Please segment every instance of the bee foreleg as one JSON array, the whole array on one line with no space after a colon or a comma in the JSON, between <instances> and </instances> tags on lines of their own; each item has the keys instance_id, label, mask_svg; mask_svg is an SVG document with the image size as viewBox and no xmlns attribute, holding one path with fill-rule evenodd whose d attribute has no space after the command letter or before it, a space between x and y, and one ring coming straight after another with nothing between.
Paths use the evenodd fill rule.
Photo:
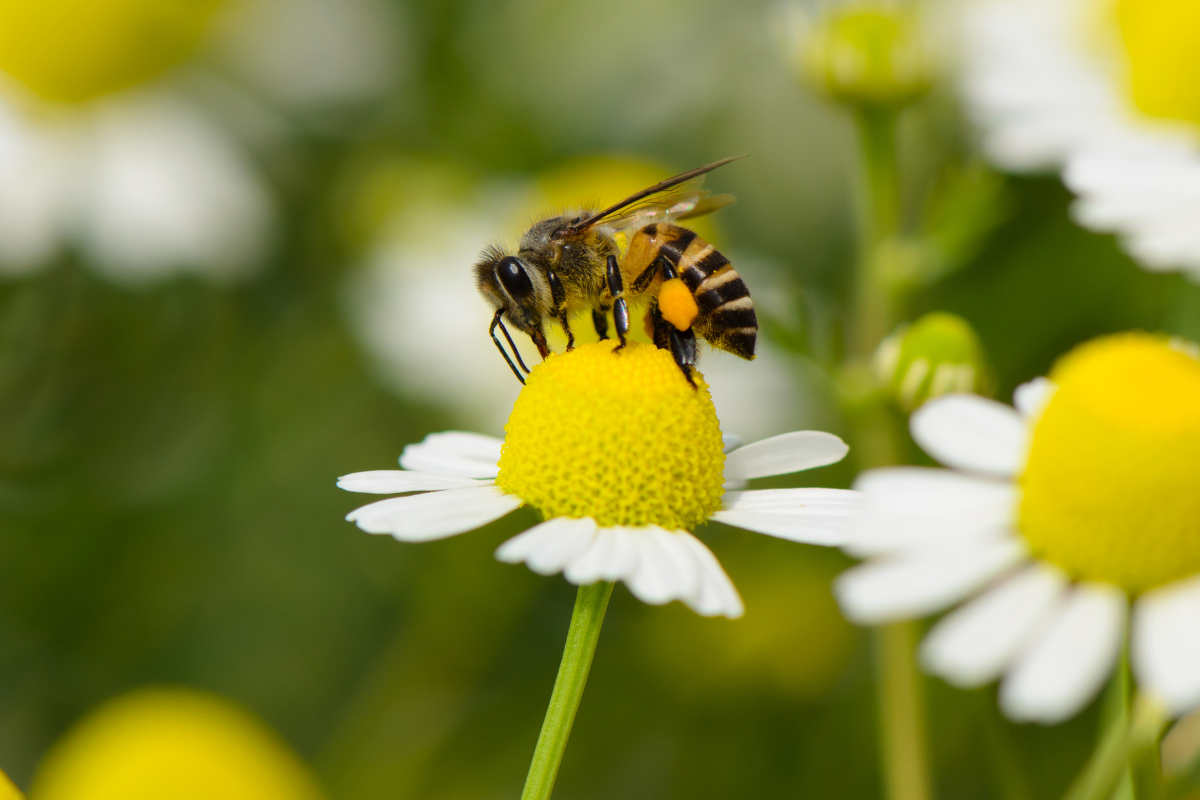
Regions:
<instances>
[{"instance_id":1,"label":"bee foreleg","mask_svg":"<svg viewBox=\"0 0 1200 800\"><path fill-rule=\"evenodd\" d=\"M608 326L607 321L607 314L610 309L594 309L592 313L593 323L596 331L600 340L605 340L609 338L607 330Z\"/></svg>"},{"instance_id":2,"label":"bee foreleg","mask_svg":"<svg viewBox=\"0 0 1200 800\"><path fill-rule=\"evenodd\" d=\"M530 372L529 368L525 365L513 340L502 321L503 309L498 309L495 314L489 330L491 337L497 348L514 374L521 383L525 384L524 378L496 335L495 330L499 326L514 353L517 362L525 372Z\"/></svg>"},{"instance_id":3,"label":"bee foreleg","mask_svg":"<svg viewBox=\"0 0 1200 800\"><path fill-rule=\"evenodd\" d=\"M620 343L616 350L622 349L627 345L625 336L629 329L629 313L627 304L623 296L624 290L622 276L615 256L608 255L606 265L607 280L609 291L614 300L613 309L614 322L618 338Z\"/></svg>"},{"instance_id":4,"label":"bee foreleg","mask_svg":"<svg viewBox=\"0 0 1200 800\"><path fill-rule=\"evenodd\" d=\"M574 349L574 336L569 324L567 310L564 308L558 312L558 319L568 341L566 347L568 351Z\"/></svg>"},{"instance_id":5,"label":"bee foreleg","mask_svg":"<svg viewBox=\"0 0 1200 800\"><path fill-rule=\"evenodd\" d=\"M546 274L551 290L553 304L556 310L556 315L568 340L566 349L571 350L574 346L574 337L569 325L565 290L556 273L552 270L548 270Z\"/></svg>"}]
</instances>

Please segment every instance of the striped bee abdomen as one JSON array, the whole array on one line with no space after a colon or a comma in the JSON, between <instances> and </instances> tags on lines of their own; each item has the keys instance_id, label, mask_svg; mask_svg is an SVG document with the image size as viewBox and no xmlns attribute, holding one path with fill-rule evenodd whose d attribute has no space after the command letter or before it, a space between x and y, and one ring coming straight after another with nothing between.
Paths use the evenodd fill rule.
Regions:
<instances>
[{"instance_id":1,"label":"striped bee abdomen","mask_svg":"<svg viewBox=\"0 0 1200 800\"><path fill-rule=\"evenodd\" d=\"M747 359L753 359L758 326L754 306L747 287L729 261L711 245L688 229L672 224L649 224L633 236L622 270L628 282L638 292L661 284L661 270L656 268L661 258L671 264L694 296L699 312L693 326L694 331L713 346Z\"/></svg>"}]
</instances>

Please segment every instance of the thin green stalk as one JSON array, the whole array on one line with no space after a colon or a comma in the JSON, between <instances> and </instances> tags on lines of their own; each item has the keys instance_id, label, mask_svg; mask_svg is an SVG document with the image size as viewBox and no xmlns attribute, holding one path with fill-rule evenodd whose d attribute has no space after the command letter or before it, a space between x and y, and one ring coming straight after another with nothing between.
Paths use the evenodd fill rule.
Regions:
<instances>
[{"instance_id":1,"label":"thin green stalk","mask_svg":"<svg viewBox=\"0 0 1200 800\"><path fill-rule=\"evenodd\" d=\"M896 136L897 112L892 108L860 107L856 113L856 125L860 142L862 169L860 200L859 263L855 283L854 325L851 332L850 351L854 358L869 359L877 346L897 322L894 300L882 273L885 244L898 233L900 220L900 183Z\"/></svg>"},{"instance_id":2,"label":"thin green stalk","mask_svg":"<svg viewBox=\"0 0 1200 800\"><path fill-rule=\"evenodd\" d=\"M1166 722L1164 710L1157 702L1139 694L1134 700L1133 710L1130 716L1115 715L1102 736L1096 749L1079 776L1065 795L1063 800L1109 800L1127 771L1131 754L1148 747L1155 747Z\"/></svg>"},{"instance_id":3,"label":"thin green stalk","mask_svg":"<svg viewBox=\"0 0 1200 800\"><path fill-rule=\"evenodd\" d=\"M896 302L884 271L887 244L899 232L901 193L896 135L897 109L884 107L862 106L857 109L855 119L860 142L862 177L859 222L860 234L859 261L854 282L853 314L849 337L851 365L860 368L868 364L880 342L897 322ZM877 682L880 716L882 766L887 800L931 800L925 736L923 685L915 663L917 631L914 623L899 623L876 628ZM853 410L852 418L854 447L862 468L894 464L900 461L902 426L893 409L880 399Z\"/></svg>"},{"instance_id":4,"label":"thin green stalk","mask_svg":"<svg viewBox=\"0 0 1200 800\"><path fill-rule=\"evenodd\" d=\"M1127 727L1132 708L1133 696L1132 681L1128 661L1128 631L1122 648L1119 662L1107 689L1102 706L1101 717L1102 729L1106 732L1113 727ZM1109 800L1135 800L1133 777L1127 763Z\"/></svg>"},{"instance_id":5,"label":"thin green stalk","mask_svg":"<svg viewBox=\"0 0 1200 800\"><path fill-rule=\"evenodd\" d=\"M875 629L877 648L877 669L880 709L882 763L886 790L885 795L890 800L928 800L931 796L923 716L924 712L923 684L915 662L915 648L918 635L916 623L904 621Z\"/></svg>"},{"instance_id":6,"label":"thin green stalk","mask_svg":"<svg viewBox=\"0 0 1200 800\"><path fill-rule=\"evenodd\" d=\"M520 800L547 800L551 795L559 767L588 676L606 609L613 589L613 583L599 582L579 588L571 620L563 655L547 712L538 739L522 795Z\"/></svg>"}]
</instances>

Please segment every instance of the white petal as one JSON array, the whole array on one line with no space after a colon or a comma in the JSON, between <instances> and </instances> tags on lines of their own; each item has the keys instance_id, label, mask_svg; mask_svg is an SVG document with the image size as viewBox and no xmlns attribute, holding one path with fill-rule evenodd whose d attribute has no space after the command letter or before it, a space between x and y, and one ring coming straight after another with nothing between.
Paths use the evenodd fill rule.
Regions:
<instances>
[{"instance_id":1,"label":"white petal","mask_svg":"<svg viewBox=\"0 0 1200 800\"><path fill-rule=\"evenodd\" d=\"M848 451L848 447L838 436L820 431L797 431L765 439L735 450L726 457L724 476L726 480L733 481L785 474L832 464L841 460Z\"/></svg>"},{"instance_id":2,"label":"white petal","mask_svg":"<svg viewBox=\"0 0 1200 800\"><path fill-rule=\"evenodd\" d=\"M1104 584L1084 583L1078 585L1052 619L1036 634L1030 647L1018 660L1001 685L1000 704L1006 715L1015 721L1035 721L1052 724L1065 720L1074 714L1095 695L1112 669L1119 652L1127 603L1125 596L1118 588Z\"/></svg>"},{"instance_id":3,"label":"white petal","mask_svg":"<svg viewBox=\"0 0 1200 800\"><path fill-rule=\"evenodd\" d=\"M1021 647L1062 598L1067 582L1064 573L1042 562L1036 563L948 615L935 626L921 646L921 659L927 669L959 687L968 688L979 686L998 678Z\"/></svg>"},{"instance_id":4,"label":"white petal","mask_svg":"<svg viewBox=\"0 0 1200 800\"><path fill-rule=\"evenodd\" d=\"M742 446L743 442L742 438L735 434L725 433L727 434L722 434L723 451L727 454L736 449Z\"/></svg>"},{"instance_id":5,"label":"white petal","mask_svg":"<svg viewBox=\"0 0 1200 800\"><path fill-rule=\"evenodd\" d=\"M599 528L587 549L577 554L564 569L564 576L575 585L588 585L600 580L613 581L628 579L636 571L639 561L639 552L634 540L637 530L620 527Z\"/></svg>"},{"instance_id":6,"label":"white petal","mask_svg":"<svg viewBox=\"0 0 1200 800\"><path fill-rule=\"evenodd\" d=\"M1018 412L1027 420L1038 417L1058 387L1054 382L1044 377L1039 377L1018 386L1014 392L1014 405Z\"/></svg>"},{"instance_id":7,"label":"white petal","mask_svg":"<svg viewBox=\"0 0 1200 800\"><path fill-rule=\"evenodd\" d=\"M677 534L681 542L688 547L700 568L700 584L694 596L686 601L693 610L704 616L722 615L734 619L741 617L744 612L744 606L736 589L716 558L706 546L691 534L682 531Z\"/></svg>"},{"instance_id":8,"label":"white petal","mask_svg":"<svg viewBox=\"0 0 1200 800\"><path fill-rule=\"evenodd\" d=\"M840 545L845 543L851 520L861 507L861 498L857 492L846 490L810 488L728 492L724 499L724 508L712 515L711 519L730 525L792 541L822 545Z\"/></svg>"},{"instance_id":9,"label":"white petal","mask_svg":"<svg viewBox=\"0 0 1200 800\"><path fill-rule=\"evenodd\" d=\"M700 568L687 545L678 541L678 534L656 526L643 526L632 532L640 557L637 569L626 582L631 592L642 601L654 605L664 604L673 600L690 598L698 589L700 578Z\"/></svg>"},{"instance_id":10,"label":"white petal","mask_svg":"<svg viewBox=\"0 0 1200 800\"><path fill-rule=\"evenodd\" d=\"M915 441L931 456L946 466L1003 476L1015 475L1023 463L1026 438L1026 426L1014 409L999 402L968 394L955 394L932 400L921 407L911 416L910 429Z\"/></svg>"},{"instance_id":11,"label":"white petal","mask_svg":"<svg viewBox=\"0 0 1200 800\"><path fill-rule=\"evenodd\" d=\"M835 592L846 616L859 624L873 624L918 617L940 610L957 602L1020 561L1025 555L1025 547L1019 539L1010 538L951 549L901 555L868 563L845 571L835 582Z\"/></svg>"},{"instance_id":12,"label":"white petal","mask_svg":"<svg viewBox=\"0 0 1200 800\"><path fill-rule=\"evenodd\" d=\"M505 493L498 487L489 485L478 487L457 489L391 498L364 506L350 513L345 519L355 522L361 529L370 533L389 533L399 540L412 542L436 540L472 530L508 514L523 504L519 498Z\"/></svg>"},{"instance_id":13,"label":"white petal","mask_svg":"<svg viewBox=\"0 0 1200 800\"><path fill-rule=\"evenodd\" d=\"M1137 603L1132 629L1131 647L1132 665L1140 686L1150 691L1166 704L1172 715L1184 714L1200 704L1200 578L1191 578L1145 594Z\"/></svg>"},{"instance_id":14,"label":"white petal","mask_svg":"<svg viewBox=\"0 0 1200 800\"><path fill-rule=\"evenodd\" d=\"M400 466L408 470L423 471L468 478L496 478L498 474L498 463L501 452L502 440L480 434L453 431L431 434L418 444L407 445L400 457Z\"/></svg>"},{"instance_id":15,"label":"white petal","mask_svg":"<svg viewBox=\"0 0 1200 800\"><path fill-rule=\"evenodd\" d=\"M854 485L862 496L862 511L855 522L845 550L860 557L879 554L961 545L967 542L1008 537L1017 507L1017 491L1011 482L973 476L948 470L917 467L895 467L868 471L859 476Z\"/></svg>"},{"instance_id":16,"label":"white petal","mask_svg":"<svg viewBox=\"0 0 1200 800\"><path fill-rule=\"evenodd\" d=\"M534 571L544 575L556 574L573 559L591 545L598 526L592 518L575 519L563 517L557 517L541 523L502 544L496 551L497 559L510 563L524 562Z\"/></svg>"},{"instance_id":17,"label":"white petal","mask_svg":"<svg viewBox=\"0 0 1200 800\"><path fill-rule=\"evenodd\" d=\"M354 473L340 477L337 482L338 487L351 492L382 494L396 494L421 491L432 491L485 485L491 482L423 472L403 470L376 470Z\"/></svg>"}]
</instances>

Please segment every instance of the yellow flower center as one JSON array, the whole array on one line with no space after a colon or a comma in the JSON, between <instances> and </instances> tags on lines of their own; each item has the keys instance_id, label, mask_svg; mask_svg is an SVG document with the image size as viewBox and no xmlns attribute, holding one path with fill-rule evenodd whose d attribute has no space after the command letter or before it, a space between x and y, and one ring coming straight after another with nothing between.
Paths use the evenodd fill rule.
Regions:
<instances>
[{"instance_id":1,"label":"yellow flower center","mask_svg":"<svg viewBox=\"0 0 1200 800\"><path fill-rule=\"evenodd\" d=\"M261 722L226 699L187 689L144 689L106 703L75 726L52 749L40 766L30 795L41 800L150 800L157 798L183 800L321 800L322 795L313 776L286 744Z\"/></svg>"},{"instance_id":2,"label":"yellow flower center","mask_svg":"<svg viewBox=\"0 0 1200 800\"><path fill-rule=\"evenodd\" d=\"M1200 3L1195 0L1117 0L1117 16L1128 59L1128 77L1133 98L1138 108L1151 115L1200 123L1200 84L1195 79L1196 56L1200 51Z\"/></svg>"},{"instance_id":3,"label":"yellow flower center","mask_svg":"<svg viewBox=\"0 0 1200 800\"><path fill-rule=\"evenodd\" d=\"M533 369L508 421L497 483L506 491L519 497L546 517L592 517L602 525L659 525L673 529L690 529L702 523L721 505L724 457L720 429L709 391L701 376L695 374L696 388L691 387L667 351L632 342L622 351L614 352L615 340L580 345L570 352L553 355Z\"/></svg>"},{"instance_id":4,"label":"yellow flower center","mask_svg":"<svg viewBox=\"0 0 1200 800\"><path fill-rule=\"evenodd\" d=\"M0 0L0 68L49 100L79 102L147 80L187 57L194 50L220 0Z\"/></svg>"},{"instance_id":5,"label":"yellow flower center","mask_svg":"<svg viewBox=\"0 0 1200 800\"><path fill-rule=\"evenodd\" d=\"M1135 594L1200 571L1200 360L1171 347L1164 339L1143 334L1125 334L1093 340L1064 357L1050 375L1058 387L1034 428L1027 465L1021 480L1020 527L1034 554L1051 561L1076 578L1108 582Z\"/></svg>"}]
</instances>

